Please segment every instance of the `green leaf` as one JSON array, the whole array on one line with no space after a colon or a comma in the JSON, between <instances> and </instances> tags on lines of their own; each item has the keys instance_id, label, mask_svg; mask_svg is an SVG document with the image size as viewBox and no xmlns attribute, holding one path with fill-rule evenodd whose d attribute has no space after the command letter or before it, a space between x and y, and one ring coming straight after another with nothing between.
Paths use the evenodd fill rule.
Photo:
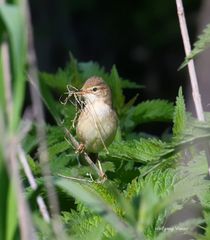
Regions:
<instances>
[{"instance_id":1,"label":"green leaf","mask_svg":"<svg viewBox=\"0 0 210 240\"><path fill-rule=\"evenodd\" d=\"M91 185L85 184L87 185L82 185L73 181L64 179L60 179L56 181L56 184L66 192L85 204L92 211L96 213L103 218L108 222L126 239L132 239L135 237L137 237L134 228L126 223L116 215L111 206L104 202L104 200L92 189Z\"/></svg>"},{"instance_id":2,"label":"green leaf","mask_svg":"<svg viewBox=\"0 0 210 240\"><path fill-rule=\"evenodd\" d=\"M210 24L208 24L205 29L204 29L202 34L198 37L198 40L194 43L194 47L190 54L186 57L184 61L179 68L179 70L183 68L188 64L190 60L194 58L200 53L210 46Z\"/></svg>"},{"instance_id":3,"label":"green leaf","mask_svg":"<svg viewBox=\"0 0 210 240\"><path fill-rule=\"evenodd\" d=\"M109 154L105 157L109 158L110 157L115 158L119 160L135 161L143 163L154 161L156 161L166 154L170 153L172 150L167 148L167 144L161 141L154 138L152 139L147 139L141 138L138 140L130 140L118 142L113 143L109 148Z\"/></svg>"},{"instance_id":4,"label":"green leaf","mask_svg":"<svg viewBox=\"0 0 210 240\"><path fill-rule=\"evenodd\" d=\"M5 240L13 240L15 236L15 234L17 230L18 224L17 207L17 203L15 193L15 191L12 184L10 184L8 193L7 198L7 204L6 211L7 209L6 227L6 236L7 236Z\"/></svg>"},{"instance_id":5,"label":"green leaf","mask_svg":"<svg viewBox=\"0 0 210 240\"><path fill-rule=\"evenodd\" d=\"M55 73L57 74L52 74L46 73L44 72L39 74L40 76L40 81L44 81L46 85L53 89L62 93L66 90L66 87L69 83L69 74L68 69L63 69L65 70L60 69Z\"/></svg>"},{"instance_id":6,"label":"green leaf","mask_svg":"<svg viewBox=\"0 0 210 240\"><path fill-rule=\"evenodd\" d=\"M11 53L10 57L12 70L12 77L14 81L14 90L13 105L14 103L13 109L12 116L10 116L9 124L9 128L12 132L16 131L17 126L20 120L20 114L21 114L24 97L25 83L25 76L24 71L25 73L26 53L26 28L23 17L24 15L22 11L22 6L14 5L4 4L0 6L0 16L5 26L5 28L9 36L9 40Z\"/></svg>"},{"instance_id":7,"label":"green leaf","mask_svg":"<svg viewBox=\"0 0 210 240\"><path fill-rule=\"evenodd\" d=\"M177 168L177 176L178 180L174 187L176 195L175 198L179 199L186 200L193 196L197 195L198 199L200 199L201 203L205 202L205 196L210 186L209 180L207 179L206 178L208 170L207 162L206 157L204 152L201 152L201 153L194 156L187 164L182 166L182 165Z\"/></svg>"},{"instance_id":8,"label":"green leaf","mask_svg":"<svg viewBox=\"0 0 210 240\"><path fill-rule=\"evenodd\" d=\"M105 225L102 221L102 223L98 224L98 226L94 227L90 232L81 238L83 240L83 239L86 240L95 239L99 240L104 238L103 237L105 229Z\"/></svg>"},{"instance_id":9,"label":"green leaf","mask_svg":"<svg viewBox=\"0 0 210 240\"><path fill-rule=\"evenodd\" d=\"M33 221L36 228L36 231L39 238L37 239L44 239L42 240L46 239L57 240L53 231L52 226L45 221L44 220L38 213L34 213L33 216Z\"/></svg>"},{"instance_id":10,"label":"green leaf","mask_svg":"<svg viewBox=\"0 0 210 240\"><path fill-rule=\"evenodd\" d=\"M182 92L182 88L180 87L177 99L176 100L176 105L174 110L173 123L174 123L173 128L173 136L176 138L181 138L186 128L186 120L185 105L184 98Z\"/></svg>"},{"instance_id":11,"label":"green leaf","mask_svg":"<svg viewBox=\"0 0 210 240\"><path fill-rule=\"evenodd\" d=\"M82 76L79 70L79 65L77 61L74 57L72 53L70 53L70 64L66 66L69 66L70 78L71 85L72 85L77 88L79 89L82 85L83 80L84 81Z\"/></svg>"},{"instance_id":12,"label":"green leaf","mask_svg":"<svg viewBox=\"0 0 210 240\"><path fill-rule=\"evenodd\" d=\"M139 124L151 122L170 122L173 118L173 113L174 109L173 104L165 100L156 99L156 100L147 101L143 102L132 108L127 112L127 116L124 121L124 126L127 128L132 128Z\"/></svg>"},{"instance_id":13,"label":"green leaf","mask_svg":"<svg viewBox=\"0 0 210 240\"><path fill-rule=\"evenodd\" d=\"M130 82L132 81L125 79L123 79L121 80L122 84L122 88L127 89L141 89L146 87L143 85L138 84L135 82Z\"/></svg>"},{"instance_id":14,"label":"green leaf","mask_svg":"<svg viewBox=\"0 0 210 240\"><path fill-rule=\"evenodd\" d=\"M115 109L116 109L119 114L121 113L121 110L124 104L125 98L123 94L122 87L121 78L120 78L116 68L117 67L113 66L111 72L110 79L109 77L108 82L112 90L113 101L113 105Z\"/></svg>"},{"instance_id":15,"label":"green leaf","mask_svg":"<svg viewBox=\"0 0 210 240\"><path fill-rule=\"evenodd\" d=\"M2 155L3 155L3 153L1 147L2 147L0 144L0 175L1 189L0 206L1 210L0 219L0 239L6 239L6 227L7 211L8 197L7 199L9 186L9 181L6 168L4 159Z\"/></svg>"},{"instance_id":16,"label":"green leaf","mask_svg":"<svg viewBox=\"0 0 210 240\"><path fill-rule=\"evenodd\" d=\"M5 93L4 88L5 90L4 81L3 65L4 58L3 60L2 48L1 46L0 51L0 107L3 111L1 112L6 112L6 104Z\"/></svg>"},{"instance_id":17,"label":"green leaf","mask_svg":"<svg viewBox=\"0 0 210 240\"><path fill-rule=\"evenodd\" d=\"M83 80L87 80L89 78L93 76L98 76L102 78L106 81L107 77L108 79L108 75L109 74L105 73L105 69L102 67L100 67L98 63L91 61L87 62L81 62L78 64L79 70L82 76Z\"/></svg>"},{"instance_id":18,"label":"green leaf","mask_svg":"<svg viewBox=\"0 0 210 240\"><path fill-rule=\"evenodd\" d=\"M40 81L40 84L41 96L44 103L55 120L57 124L58 125L60 126L62 121L61 120L59 109L57 103L54 99L52 95L52 94L47 86L44 82L45 81Z\"/></svg>"},{"instance_id":19,"label":"green leaf","mask_svg":"<svg viewBox=\"0 0 210 240\"><path fill-rule=\"evenodd\" d=\"M71 148L71 147L67 141L61 141L63 142L59 142L48 148L49 156L50 159L54 157L56 155L63 152L68 149Z\"/></svg>"},{"instance_id":20,"label":"green leaf","mask_svg":"<svg viewBox=\"0 0 210 240\"><path fill-rule=\"evenodd\" d=\"M123 110L124 115L127 115L127 111L132 107L138 97L138 94L136 95L132 98L124 105Z\"/></svg>"},{"instance_id":21,"label":"green leaf","mask_svg":"<svg viewBox=\"0 0 210 240\"><path fill-rule=\"evenodd\" d=\"M174 169L169 168L165 170L159 169L148 174L144 179L140 178L134 179L128 186L124 193L127 198L134 201L140 201L136 205L135 211L137 216L136 215L136 220L138 227L139 231L144 231L146 238L151 239L149 238L155 239L156 227L160 227L163 223L165 219L166 213L165 215L165 210L168 205L168 201L167 200L171 193L172 192L176 177L175 173L176 173Z\"/></svg>"},{"instance_id":22,"label":"green leaf","mask_svg":"<svg viewBox=\"0 0 210 240\"><path fill-rule=\"evenodd\" d=\"M176 172L173 168L169 168L164 170L163 169L159 169L148 174L144 179L140 178L140 177L135 179L129 184L128 185L126 190L124 193L126 197L126 198L131 199L135 197L140 194L143 188L148 184L152 186L155 192L158 196L162 197L169 194L171 190L172 190L175 183L176 176Z\"/></svg>"},{"instance_id":23,"label":"green leaf","mask_svg":"<svg viewBox=\"0 0 210 240\"><path fill-rule=\"evenodd\" d=\"M114 235L113 232L113 228L111 231L111 226L104 222L102 218L95 214L88 212L78 212L74 210L71 210L71 212L62 212L63 218L63 220L71 236L73 235L77 240L82 239L101 239L98 235L98 233L101 237L103 236L110 237ZM102 232L98 229L103 228L103 232ZM93 231L94 232L94 236L92 236Z\"/></svg>"}]
</instances>

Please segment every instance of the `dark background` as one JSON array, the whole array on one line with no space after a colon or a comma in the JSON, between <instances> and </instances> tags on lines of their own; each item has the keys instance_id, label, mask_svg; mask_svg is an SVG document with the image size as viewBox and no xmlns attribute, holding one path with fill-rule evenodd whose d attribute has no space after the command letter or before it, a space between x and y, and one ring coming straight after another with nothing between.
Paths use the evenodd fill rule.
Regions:
<instances>
[{"instance_id":1,"label":"dark background","mask_svg":"<svg viewBox=\"0 0 210 240\"><path fill-rule=\"evenodd\" d=\"M145 85L145 89L140 90L139 102L146 99L159 98L168 99L174 101L180 85L184 86L185 91L188 83L188 75L186 69L179 72L177 70L184 58L184 51L179 26L176 9L175 0L165 0L159 1L155 0L121 1L117 0L113 1L107 0L62 0L58 1L46 0L31 0L30 3L34 30L36 53L37 51L39 71L55 72L60 67L64 67L69 59L69 50L80 61L97 61L100 65L105 66L106 70L110 70L112 65L116 64L120 76ZM202 1L198 0L184 0L187 20L192 43L196 40L197 33L198 17ZM132 97L136 92L136 90L126 92L127 97Z\"/></svg>"}]
</instances>

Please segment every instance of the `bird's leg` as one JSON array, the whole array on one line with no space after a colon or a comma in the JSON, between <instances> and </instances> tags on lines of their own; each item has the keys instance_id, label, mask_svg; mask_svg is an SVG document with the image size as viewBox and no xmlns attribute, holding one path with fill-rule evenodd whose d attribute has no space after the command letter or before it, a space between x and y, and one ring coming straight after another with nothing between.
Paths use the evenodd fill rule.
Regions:
<instances>
[{"instance_id":1,"label":"bird's leg","mask_svg":"<svg viewBox=\"0 0 210 240\"><path fill-rule=\"evenodd\" d=\"M98 153L88 153L89 158L90 157L94 164L97 164L100 172L100 175L102 182L106 180L107 178L102 168L100 161L98 157Z\"/></svg>"},{"instance_id":2,"label":"bird's leg","mask_svg":"<svg viewBox=\"0 0 210 240\"><path fill-rule=\"evenodd\" d=\"M79 161L79 156L80 154L84 153L85 149L85 145L82 143L81 142L75 152L77 155L78 153L77 157L77 161L80 168L81 165L80 160Z\"/></svg>"},{"instance_id":3,"label":"bird's leg","mask_svg":"<svg viewBox=\"0 0 210 240\"><path fill-rule=\"evenodd\" d=\"M104 182L107 178L107 177L103 170L99 159L97 159L97 163L100 171L100 174L103 181L104 179Z\"/></svg>"}]
</instances>

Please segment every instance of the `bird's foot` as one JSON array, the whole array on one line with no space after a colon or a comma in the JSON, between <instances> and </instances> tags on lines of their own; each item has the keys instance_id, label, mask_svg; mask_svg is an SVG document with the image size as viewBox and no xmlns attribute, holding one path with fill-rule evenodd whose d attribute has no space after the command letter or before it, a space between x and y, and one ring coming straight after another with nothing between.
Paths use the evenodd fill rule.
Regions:
<instances>
[{"instance_id":1,"label":"bird's foot","mask_svg":"<svg viewBox=\"0 0 210 240\"><path fill-rule=\"evenodd\" d=\"M80 154L84 153L85 149L85 145L82 143L80 143L78 147L75 152L75 153Z\"/></svg>"}]
</instances>

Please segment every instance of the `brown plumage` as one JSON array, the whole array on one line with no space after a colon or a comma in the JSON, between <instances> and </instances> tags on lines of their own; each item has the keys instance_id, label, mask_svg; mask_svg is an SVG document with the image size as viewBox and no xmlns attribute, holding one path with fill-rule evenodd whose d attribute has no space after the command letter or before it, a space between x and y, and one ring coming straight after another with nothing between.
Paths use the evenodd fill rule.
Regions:
<instances>
[{"instance_id":1,"label":"brown plumage","mask_svg":"<svg viewBox=\"0 0 210 240\"><path fill-rule=\"evenodd\" d=\"M82 144L84 144L85 149L93 159L91 159L95 162L97 158L97 153L110 145L114 138L116 133L117 127L117 116L115 112L112 107L112 102L111 91L109 87L101 77L93 76L86 81L82 88L80 92L85 101L85 105L81 112L77 122L76 133L78 138Z\"/></svg>"}]
</instances>

